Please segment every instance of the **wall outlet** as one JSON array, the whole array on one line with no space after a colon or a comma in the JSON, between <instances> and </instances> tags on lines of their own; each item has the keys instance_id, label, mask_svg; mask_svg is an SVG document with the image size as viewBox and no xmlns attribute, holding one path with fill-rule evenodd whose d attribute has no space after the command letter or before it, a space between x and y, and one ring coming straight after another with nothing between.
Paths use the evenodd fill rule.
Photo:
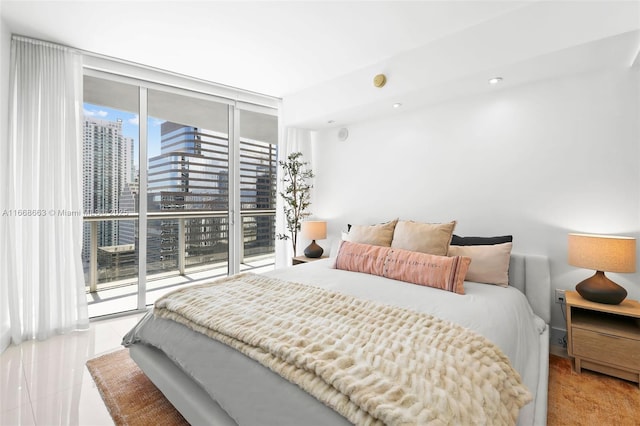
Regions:
<instances>
[{"instance_id":1,"label":"wall outlet","mask_svg":"<svg viewBox=\"0 0 640 426\"><path fill-rule=\"evenodd\" d=\"M555 303L560 304L564 304L565 302L565 291L561 289L555 289Z\"/></svg>"}]
</instances>

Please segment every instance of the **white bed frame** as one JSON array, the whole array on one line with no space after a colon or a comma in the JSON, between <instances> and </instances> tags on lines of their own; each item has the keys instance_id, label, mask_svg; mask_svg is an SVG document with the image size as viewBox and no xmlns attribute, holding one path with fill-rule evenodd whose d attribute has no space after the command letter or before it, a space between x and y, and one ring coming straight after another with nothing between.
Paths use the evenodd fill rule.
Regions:
<instances>
[{"instance_id":1,"label":"white bed frame","mask_svg":"<svg viewBox=\"0 0 640 426\"><path fill-rule=\"evenodd\" d=\"M130 355L149 378L162 392L191 425L238 425L235 421L196 383L159 350L143 344L138 344L130 346ZM546 424L547 413L550 306L551 300L549 263L547 258L542 256L512 254L510 263L509 274L510 285L517 288L524 293L534 311L546 324L545 330L540 334L539 373L532 425Z\"/></svg>"}]
</instances>

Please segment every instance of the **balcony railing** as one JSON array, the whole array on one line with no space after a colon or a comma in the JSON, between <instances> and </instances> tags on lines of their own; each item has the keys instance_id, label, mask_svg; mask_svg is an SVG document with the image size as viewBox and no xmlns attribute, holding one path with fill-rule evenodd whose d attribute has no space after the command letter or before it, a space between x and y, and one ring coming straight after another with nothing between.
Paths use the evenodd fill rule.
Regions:
<instances>
[{"instance_id":1,"label":"balcony railing","mask_svg":"<svg viewBox=\"0 0 640 426\"><path fill-rule=\"evenodd\" d=\"M155 269L147 267L147 276L155 273L166 276L167 269L182 276L195 267L202 269L219 267L227 262L228 250L227 222L228 211L161 211L147 213L148 224L156 222L154 228L158 234L153 236L159 241L155 246L149 247L149 235L147 253L153 252L153 258L157 260L158 265ZM136 281L138 266L138 253L137 244L116 244L105 247L99 247L99 226L100 222L121 221L137 222L139 218L137 212L123 214L97 214L84 216L84 221L89 224L89 246L84 248L88 255L88 287L90 292L97 292L99 281ZM248 258L274 256L275 226L275 209L241 211L242 225L241 263ZM110 270L110 276L99 277L99 263L107 266L103 271ZM137 225L132 231L137 242Z\"/></svg>"}]
</instances>

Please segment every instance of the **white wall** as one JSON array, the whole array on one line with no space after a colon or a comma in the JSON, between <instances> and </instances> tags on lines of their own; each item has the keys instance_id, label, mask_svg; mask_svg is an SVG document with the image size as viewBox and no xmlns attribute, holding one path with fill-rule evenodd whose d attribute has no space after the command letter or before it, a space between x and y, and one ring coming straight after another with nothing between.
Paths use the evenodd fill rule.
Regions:
<instances>
[{"instance_id":1,"label":"white wall","mask_svg":"<svg viewBox=\"0 0 640 426\"><path fill-rule=\"evenodd\" d=\"M10 45L11 36L8 27L0 16L0 155L5 151L2 148L6 147L8 134L8 103L9 81ZM9 343L9 321L7 287L7 283L0 281L0 352L2 352ZM2 155L0 158L0 170L5 169L6 156ZM4 184L0 183L0 200L4 200ZM0 216L5 205L2 201L0 201Z\"/></svg>"},{"instance_id":2,"label":"white wall","mask_svg":"<svg viewBox=\"0 0 640 426\"><path fill-rule=\"evenodd\" d=\"M510 89L502 88L490 94L450 102L434 107L411 112L391 109L387 118L348 126L351 135L345 142L337 141L337 129L320 131L314 149L313 167L316 174L313 210L315 217L329 220L329 233L335 239L348 223L370 224L396 218L433 222L457 220L456 234L485 236L513 234L515 252L548 255L551 263L552 288L570 289L593 272L568 266L566 262L567 232L622 234L640 238L640 80L638 69L613 71L540 82ZM640 299L640 274L607 274L627 289L631 298ZM559 305L552 306L552 326L566 329Z\"/></svg>"}]
</instances>

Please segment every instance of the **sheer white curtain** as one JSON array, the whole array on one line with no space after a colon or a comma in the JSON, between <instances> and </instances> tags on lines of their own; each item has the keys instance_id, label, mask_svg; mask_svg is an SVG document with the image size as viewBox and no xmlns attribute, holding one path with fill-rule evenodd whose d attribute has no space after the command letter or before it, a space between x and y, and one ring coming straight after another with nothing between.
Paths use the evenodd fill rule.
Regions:
<instances>
[{"instance_id":1,"label":"sheer white curtain","mask_svg":"<svg viewBox=\"0 0 640 426\"><path fill-rule=\"evenodd\" d=\"M81 258L82 240L82 60L79 54L60 46L14 36L11 47L9 117L8 143L3 148L2 157L4 173L3 181L5 196L0 223L2 238L0 249L0 278L7 291L11 340L16 344L29 339L45 339L52 335L89 327L88 315Z\"/></svg>"},{"instance_id":2,"label":"sheer white curtain","mask_svg":"<svg viewBox=\"0 0 640 426\"><path fill-rule=\"evenodd\" d=\"M278 154L279 161L284 161L291 152L302 152L303 155L302 160L309 163L308 167L313 167L312 150L312 140L314 135L311 130L287 127L284 132L283 138L279 145ZM290 240L282 240L276 239L276 267L279 268L291 265L291 259L294 255ZM283 211L283 203L282 198L278 195L277 199L276 223L277 234L288 234ZM278 179L277 188L278 194L282 191L283 187L282 179ZM301 251L303 246L302 244L298 244L298 250Z\"/></svg>"}]
</instances>

